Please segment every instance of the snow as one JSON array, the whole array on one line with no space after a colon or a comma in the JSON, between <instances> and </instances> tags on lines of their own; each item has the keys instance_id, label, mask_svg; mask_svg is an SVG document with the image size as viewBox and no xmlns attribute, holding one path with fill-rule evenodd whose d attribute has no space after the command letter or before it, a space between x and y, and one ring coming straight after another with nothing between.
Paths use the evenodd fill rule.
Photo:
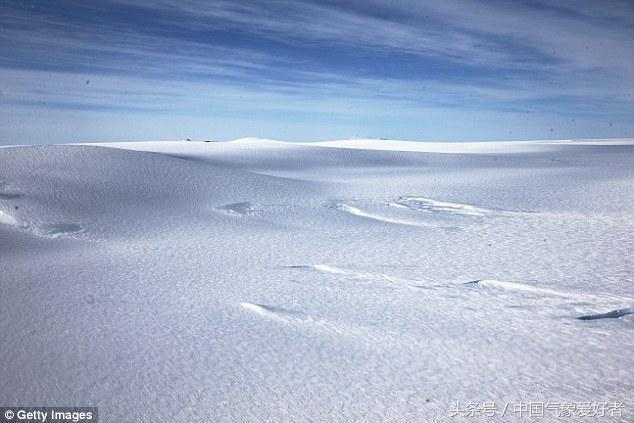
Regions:
<instances>
[{"instance_id":1,"label":"snow","mask_svg":"<svg viewBox=\"0 0 634 423\"><path fill-rule=\"evenodd\" d=\"M522 401L623 402L623 416L586 420L630 422L634 411L634 354L634 273L631 257L634 250L634 140L597 140L451 144L377 140L350 140L303 144L250 138L229 142L156 142L8 147L0 149L0 321L2 369L0 400L3 404L96 405L102 421L188 422L203 421L479 421L448 417L454 403L494 401L499 408ZM527 421L514 415L499 415L490 421Z\"/></svg>"},{"instance_id":2,"label":"snow","mask_svg":"<svg viewBox=\"0 0 634 423\"><path fill-rule=\"evenodd\" d=\"M522 153L555 151L565 145L632 145L632 139L579 140L520 141L472 142L465 143L447 142L423 142L375 139L353 139L351 140L342 140L319 142L312 144L326 147L397 151L440 153L478 154L493 153L501 154L508 153Z\"/></svg>"}]
</instances>

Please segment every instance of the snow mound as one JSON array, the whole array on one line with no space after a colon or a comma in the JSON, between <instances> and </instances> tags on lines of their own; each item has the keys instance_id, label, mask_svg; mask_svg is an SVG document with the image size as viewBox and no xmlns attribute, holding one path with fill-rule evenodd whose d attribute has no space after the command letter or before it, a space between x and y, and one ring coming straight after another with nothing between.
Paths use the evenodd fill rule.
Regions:
<instances>
[{"instance_id":1,"label":"snow mound","mask_svg":"<svg viewBox=\"0 0 634 423\"><path fill-rule=\"evenodd\" d=\"M634 366L632 329L634 225L634 145L603 141L445 144L363 140L308 144L246 139L229 142L161 142L0 148L0 355L3 367L0 403L98 404L104 421L446 421L454 402L620 401L628 411L634 407L629 371ZM498 415L493 421L523 421Z\"/></svg>"}]
</instances>

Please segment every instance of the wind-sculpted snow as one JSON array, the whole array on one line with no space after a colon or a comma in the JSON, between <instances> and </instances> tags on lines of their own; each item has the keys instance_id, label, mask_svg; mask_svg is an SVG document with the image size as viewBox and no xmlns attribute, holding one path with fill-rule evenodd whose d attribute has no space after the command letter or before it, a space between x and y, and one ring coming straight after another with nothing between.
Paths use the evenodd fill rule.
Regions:
<instances>
[{"instance_id":1,"label":"wind-sculpted snow","mask_svg":"<svg viewBox=\"0 0 634 423\"><path fill-rule=\"evenodd\" d=\"M18 192L16 192L8 187L8 183L4 181L0 181L0 200L10 200L15 199L20 197L22 195Z\"/></svg>"},{"instance_id":2,"label":"wind-sculpted snow","mask_svg":"<svg viewBox=\"0 0 634 423\"><path fill-rule=\"evenodd\" d=\"M362 340L364 343L385 341L380 334L366 328L337 323L332 322L309 315L304 312L266 305L244 302L240 304L242 308L263 318L271 320L278 323L293 325L299 328L336 337L350 337Z\"/></svg>"},{"instance_id":3,"label":"wind-sculpted snow","mask_svg":"<svg viewBox=\"0 0 634 423\"><path fill-rule=\"evenodd\" d=\"M615 296L607 294L598 294L587 292L565 292L553 289L522 283L503 281L488 279L465 282L464 285L482 287L498 291L528 296L526 301L537 300L543 303L551 303L553 310L557 307L562 311L566 305L574 307L575 311L578 306L583 306L588 308L597 309L613 306L634 304L634 298L625 296ZM602 317L593 317L596 316L604 316L604 314L584 316L579 318L582 320L588 320ZM628 308L624 308L625 311L632 310ZM611 314L618 313L620 311L611 312ZM615 317L627 314L625 313ZM608 318L610 313L607 313Z\"/></svg>"},{"instance_id":4,"label":"wind-sculpted snow","mask_svg":"<svg viewBox=\"0 0 634 423\"><path fill-rule=\"evenodd\" d=\"M19 223L12 215L7 212L0 210L0 224L9 225L19 227L20 225Z\"/></svg>"},{"instance_id":5,"label":"wind-sculpted snow","mask_svg":"<svg viewBox=\"0 0 634 423\"><path fill-rule=\"evenodd\" d=\"M466 204L462 204L436 200L425 198L410 196L399 197L391 204L432 213L441 213L462 215L469 216L485 216L491 214L492 211Z\"/></svg>"},{"instance_id":6,"label":"wind-sculpted snow","mask_svg":"<svg viewBox=\"0 0 634 423\"><path fill-rule=\"evenodd\" d=\"M0 192L0 200L10 200L15 199L20 197L20 195L19 193L9 192Z\"/></svg>"},{"instance_id":7,"label":"wind-sculpted snow","mask_svg":"<svg viewBox=\"0 0 634 423\"><path fill-rule=\"evenodd\" d=\"M425 287L425 282L412 279L408 279L392 276L382 273L373 273L356 271L325 264L319 264L311 266L315 271L337 275L338 275L356 280L371 283L380 284L387 287L395 288L418 288Z\"/></svg>"},{"instance_id":8,"label":"wind-sculpted snow","mask_svg":"<svg viewBox=\"0 0 634 423\"><path fill-rule=\"evenodd\" d=\"M45 224L33 227L15 217L9 212L0 211L0 224L9 226L22 231L27 231L37 236L46 237L61 237L70 234L74 234L82 232L82 228L80 225L72 223L65 223Z\"/></svg>"},{"instance_id":9,"label":"wind-sculpted snow","mask_svg":"<svg viewBox=\"0 0 634 423\"><path fill-rule=\"evenodd\" d=\"M589 315L582 316L577 319L581 320L588 320L609 319L613 319L620 318L625 316L634 315L634 308L628 308L624 309L619 309L604 313Z\"/></svg>"},{"instance_id":10,"label":"wind-sculpted snow","mask_svg":"<svg viewBox=\"0 0 634 423\"><path fill-rule=\"evenodd\" d=\"M444 201L414 196L407 196L403 195L396 198L386 199L361 200L357 199L335 202L334 208L358 217L388 224L401 225L428 228L454 228L475 227L481 222L480 218L496 218L515 215L520 213L502 210L491 210L471 205Z\"/></svg>"},{"instance_id":11,"label":"wind-sculpted snow","mask_svg":"<svg viewBox=\"0 0 634 423\"><path fill-rule=\"evenodd\" d=\"M56 224L48 224L38 228L36 232L44 236L58 237L66 234L70 234L77 233L82 231L82 227L80 225L72 223L58 223Z\"/></svg>"},{"instance_id":12,"label":"wind-sculpted snow","mask_svg":"<svg viewBox=\"0 0 634 423\"><path fill-rule=\"evenodd\" d=\"M426 226L425 221L419 221L404 219L406 218L391 217L388 215L376 213L369 212L361 209L352 205L347 204L343 203L339 203L335 205L337 209L355 216L372 220L385 223L391 224L411 226Z\"/></svg>"},{"instance_id":13,"label":"wind-sculpted snow","mask_svg":"<svg viewBox=\"0 0 634 423\"><path fill-rule=\"evenodd\" d=\"M477 280L466 282L466 285L476 284L483 287L514 291L524 292L540 296L552 296L557 297L570 298L572 294L569 294L546 288L542 288L530 285L512 282L508 282L489 279L482 280Z\"/></svg>"},{"instance_id":14,"label":"wind-sculpted snow","mask_svg":"<svg viewBox=\"0 0 634 423\"><path fill-rule=\"evenodd\" d=\"M0 401L5 404L97 404L103 422L278 421L448 421L454 403L494 401L499 409L520 402L624 402L623 417L607 417L600 421L629 423L634 410L632 376L634 277L631 254L634 249L634 147L631 142L536 142L451 145L362 140L306 145L249 139L226 143L166 142L0 148L0 355L3 368ZM516 413L497 414L491 422L523 422Z\"/></svg>"},{"instance_id":15,"label":"wind-sculpted snow","mask_svg":"<svg viewBox=\"0 0 634 423\"><path fill-rule=\"evenodd\" d=\"M217 209L226 212L230 214L241 215L250 215L255 213L255 209L251 203L247 201L241 202L229 204L217 207Z\"/></svg>"},{"instance_id":16,"label":"wind-sculpted snow","mask_svg":"<svg viewBox=\"0 0 634 423\"><path fill-rule=\"evenodd\" d=\"M289 322L298 321L311 322L314 320L309 316L307 316L300 312L285 309L271 306L244 302L240 304L245 309L264 317L282 322Z\"/></svg>"}]
</instances>

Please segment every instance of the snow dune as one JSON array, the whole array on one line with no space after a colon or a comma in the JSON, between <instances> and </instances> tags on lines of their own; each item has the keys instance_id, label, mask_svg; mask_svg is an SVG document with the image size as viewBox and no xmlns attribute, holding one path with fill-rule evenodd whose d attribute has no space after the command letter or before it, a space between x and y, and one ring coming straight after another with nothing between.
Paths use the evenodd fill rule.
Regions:
<instances>
[{"instance_id":1,"label":"snow dune","mask_svg":"<svg viewBox=\"0 0 634 423\"><path fill-rule=\"evenodd\" d=\"M569 147L630 146L634 144L634 139L599 139L577 140L517 141L473 142L460 143L456 142L425 142L378 139L356 139L301 143L285 142L267 139L255 138L242 138L228 142L205 143L195 142L139 142L97 143L91 145L98 145L135 150L182 154L206 155L211 151L231 151L251 149L287 149L291 146L307 146L346 149L431 153L468 154L500 154L545 152L558 151Z\"/></svg>"},{"instance_id":2,"label":"snow dune","mask_svg":"<svg viewBox=\"0 0 634 423\"><path fill-rule=\"evenodd\" d=\"M250 138L224 143L160 142L0 147L0 355L4 369L0 403L98 405L102 421L447 421L454 402L495 401L499 406L520 401L624 402L625 414L604 421L631 421L632 397L633 338L634 275L629 257L634 248L634 140L596 140L458 144L373 140L352 140L302 144ZM515 414L491 421L526 421Z\"/></svg>"}]
</instances>

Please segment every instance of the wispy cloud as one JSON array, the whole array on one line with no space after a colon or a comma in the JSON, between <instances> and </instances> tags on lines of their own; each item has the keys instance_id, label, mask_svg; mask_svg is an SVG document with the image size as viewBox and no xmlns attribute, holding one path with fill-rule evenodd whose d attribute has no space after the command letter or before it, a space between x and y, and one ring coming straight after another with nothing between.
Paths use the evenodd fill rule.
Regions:
<instances>
[{"instance_id":1,"label":"wispy cloud","mask_svg":"<svg viewBox=\"0 0 634 423\"><path fill-rule=\"evenodd\" d=\"M142 1L116 0L134 7L152 9L159 8L170 14L171 23L193 29L223 28L253 33L288 43L329 42L372 49L379 47L400 50L415 54L434 56L464 64L482 64L494 68L545 66L531 61L539 58L548 63L582 68L616 70L631 74L634 57L634 5L626 1L612 1L599 4L590 1L544 2L526 2L451 0L424 2L414 0L388 1L365 1L351 8L349 2L328 4L286 0L270 2L253 2L177 0Z\"/></svg>"},{"instance_id":2,"label":"wispy cloud","mask_svg":"<svg viewBox=\"0 0 634 423\"><path fill-rule=\"evenodd\" d=\"M84 124L78 137L93 139L106 126L99 120L123 114L140 116L154 135L159 120L177 117L188 132L200 131L204 121L231 124L234 131L220 131L228 137L256 129L260 135L286 134L286 138L313 139L348 136L364 130L376 135L424 139L434 137L453 139L508 138L510 133L527 138L549 137L555 127L560 136L622 136L633 134L634 72L634 13L630 2L612 2L611 7L597 9L595 2L513 3L498 1L372 1L337 3L280 0L271 2L113 0L97 3L69 1L26 5L16 1L0 4L0 45L5 53L0 59L0 110L5 112L5 137L19 137L29 115L66 116L67 121L80 121L82 116L96 122L92 131ZM437 122L488 119L492 122L480 122L481 131L464 131L464 125L420 128L417 122L429 122L432 115ZM55 141L69 133L61 130ZM132 138L140 132L127 130Z\"/></svg>"}]
</instances>

